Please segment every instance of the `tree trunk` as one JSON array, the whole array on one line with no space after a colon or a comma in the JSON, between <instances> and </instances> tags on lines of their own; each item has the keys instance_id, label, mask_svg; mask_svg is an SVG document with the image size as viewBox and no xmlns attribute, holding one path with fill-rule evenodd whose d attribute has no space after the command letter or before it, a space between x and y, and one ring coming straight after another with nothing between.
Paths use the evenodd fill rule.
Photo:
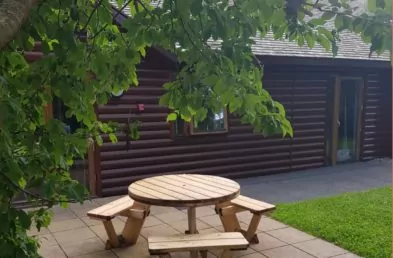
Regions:
<instances>
[{"instance_id":1,"label":"tree trunk","mask_svg":"<svg viewBox=\"0 0 393 258\"><path fill-rule=\"evenodd\" d=\"M8 42L12 40L21 27L23 23L29 15L30 10L37 0L0 0L0 49L4 48L8 43Z\"/></svg>"}]
</instances>

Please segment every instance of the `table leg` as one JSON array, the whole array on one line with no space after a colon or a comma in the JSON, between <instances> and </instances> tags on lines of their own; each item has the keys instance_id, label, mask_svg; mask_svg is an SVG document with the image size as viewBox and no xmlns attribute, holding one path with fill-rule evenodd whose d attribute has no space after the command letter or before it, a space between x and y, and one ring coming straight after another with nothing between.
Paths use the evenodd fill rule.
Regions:
<instances>
[{"instance_id":1,"label":"table leg","mask_svg":"<svg viewBox=\"0 0 393 258\"><path fill-rule=\"evenodd\" d=\"M194 207L189 207L187 213L188 211L188 223L189 233L191 234L195 234L197 233L196 222L196 208Z\"/></svg>"},{"instance_id":2,"label":"table leg","mask_svg":"<svg viewBox=\"0 0 393 258\"><path fill-rule=\"evenodd\" d=\"M196 208L194 207L189 207L187 211L188 215L188 230L189 234L195 234L197 233L196 220ZM191 251L190 253L190 257L193 258L197 258L198 256L198 252L196 251Z\"/></svg>"}]
</instances>

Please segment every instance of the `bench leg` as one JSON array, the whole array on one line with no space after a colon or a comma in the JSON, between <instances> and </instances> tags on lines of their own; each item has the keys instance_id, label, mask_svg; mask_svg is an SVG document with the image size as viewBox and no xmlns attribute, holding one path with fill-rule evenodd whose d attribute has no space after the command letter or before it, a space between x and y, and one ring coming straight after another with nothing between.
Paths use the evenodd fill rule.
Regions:
<instances>
[{"instance_id":1,"label":"bench leg","mask_svg":"<svg viewBox=\"0 0 393 258\"><path fill-rule=\"evenodd\" d=\"M207 255L208 251L206 250L201 250L200 253L202 258L207 258Z\"/></svg>"},{"instance_id":2,"label":"bench leg","mask_svg":"<svg viewBox=\"0 0 393 258\"><path fill-rule=\"evenodd\" d=\"M218 212L219 216L222 223L225 231L228 232L241 232L241 228L235 212L227 213L224 215L223 216L222 212ZM225 206L216 205L216 210L218 211L222 208L223 209L225 209Z\"/></svg>"},{"instance_id":3,"label":"bench leg","mask_svg":"<svg viewBox=\"0 0 393 258\"><path fill-rule=\"evenodd\" d=\"M259 242L259 240L256 234L255 233L260 222L261 218L261 214L253 214L253 216L250 223L248 228L245 234L245 237L250 244L258 244Z\"/></svg>"},{"instance_id":4,"label":"bench leg","mask_svg":"<svg viewBox=\"0 0 393 258\"><path fill-rule=\"evenodd\" d=\"M122 232L121 236L123 240L127 245L131 245L136 243L145 220L145 216L144 218L135 218L131 216L129 216L126 222ZM132 208L143 209L145 210L147 215L149 212L150 206L138 203L135 202Z\"/></svg>"},{"instance_id":5,"label":"bench leg","mask_svg":"<svg viewBox=\"0 0 393 258\"><path fill-rule=\"evenodd\" d=\"M106 220L108 221L103 221L104 227L108 236L108 240L106 244L106 250L117 247L119 246L119 240L117 235L116 234L113 224L111 220Z\"/></svg>"},{"instance_id":6,"label":"bench leg","mask_svg":"<svg viewBox=\"0 0 393 258\"><path fill-rule=\"evenodd\" d=\"M230 250L224 250L221 255L220 258L231 258L232 257L231 252Z\"/></svg>"}]
</instances>

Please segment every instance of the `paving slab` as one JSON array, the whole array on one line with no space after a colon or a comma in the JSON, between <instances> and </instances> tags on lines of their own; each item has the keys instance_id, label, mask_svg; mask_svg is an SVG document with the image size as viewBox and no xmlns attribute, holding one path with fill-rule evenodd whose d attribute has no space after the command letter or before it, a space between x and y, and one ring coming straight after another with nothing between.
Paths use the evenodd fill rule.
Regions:
<instances>
[{"instance_id":1,"label":"paving slab","mask_svg":"<svg viewBox=\"0 0 393 258\"><path fill-rule=\"evenodd\" d=\"M66 254L63 251L59 245L55 245L53 246L42 246L42 247L39 251L39 253L42 257L47 258L67 258Z\"/></svg>"},{"instance_id":2,"label":"paving slab","mask_svg":"<svg viewBox=\"0 0 393 258\"><path fill-rule=\"evenodd\" d=\"M313 258L315 257L307 253L292 246L288 245L288 246L279 247L274 249L266 250L268 251L263 251L262 254L269 258Z\"/></svg>"},{"instance_id":3,"label":"paving slab","mask_svg":"<svg viewBox=\"0 0 393 258\"><path fill-rule=\"evenodd\" d=\"M171 235L180 234L184 226L184 219L181 211L170 208L162 208L156 209L157 215L150 215L147 222L144 226L136 244L132 246L123 248L117 248L110 250L105 250L104 245L107 238L103 225L88 222L86 215L78 212L76 218L83 222L84 226L73 228L76 225L80 226L79 222L75 223L75 219L67 220L57 220L56 232L52 233L40 234L32 230L31 234L36 234L43 244L40 252L44 258L71 257L83 258L98 257L131 257L146 258L150 257L147 245L147 237L150 235ZM234 252L232 257L255 258L264 258L268 257L273 258L296 258L325 257L354 258L358 256L352 254L343 249L297 230L276 221L270 218L262 217L260 229L257 231L260 243L251 245L247 250ZM203 208L199 213L197 220L200 225L200 233L223 232L222 226L218 224L218 216L211 214L210 208ZM124 225L125 221L115 218L114 221L115 230L120 233ZM250 216L242 215L241 226L246 227ZM220 251L211 251L207 254L209 258L219 257ZM181 253L176 253L171 257L190 257L186 251ZM168 215L173 215L173 218L168 221ZM70 222L70 227L63 226L68 222ZM59 210L55 214L64 214ZM85 208L78 207L78 211Z\"/></svg>"},{"instance_id":4,"label":"paving slab","mask_svg":"<svg viewBox=\"0 0 393 258\"><path fill-rule=\"evenodd\" d=\"M348 253L347 252L347 251L332 244L328 242L324 241L320 239L314 239L312 240L298 243L294 244L294 246L301 250L302 250L319 258L326 258L344 254Z\"/></svg>"},{"instance_id":5,"label":"paving slab","mask_svg":"<svg viewBox=\"0 0 393 258\"><path fill-rule=\"evenodd\" d=\"M289 244L285 242L265 233L260 233L256 235L258 235L259 242L260 243L251 245L250 248L255 250L258 251L263 251L280 247L288 245Z\"/></svg>"},{"instance_id":6,"label":"paving slab","mask_svg":"<svg viewBox=\"0 0 393 258\"><path fill-rule=\"evenodd\" d=\"M86 227L86 225L82 220L78 218L74 218L74 219L65 220L57 221L52 221L48 228L50 232L54 233L56 232L69 230L79 228Z\"/></svg>"},{"instance_id":7,"label":"paving slab","mask_svg":"<svg viewBox=\"0 0 393 258\"><path fill-rule=\"evenodd\" d=\"M285 227L287 228L283 228L275 230L269 231L267 234L289 244L293 244L310 240L315 239L315 237L313 236L298 230L291 227Z\"/></svg>"}]
</instances>

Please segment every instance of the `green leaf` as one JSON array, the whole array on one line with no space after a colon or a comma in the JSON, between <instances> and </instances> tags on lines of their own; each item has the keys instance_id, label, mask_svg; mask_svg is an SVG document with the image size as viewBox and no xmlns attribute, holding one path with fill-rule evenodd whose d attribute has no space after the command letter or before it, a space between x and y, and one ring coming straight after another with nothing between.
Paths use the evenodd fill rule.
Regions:
<instances>
[{"instance_id":1,"label":"green leaf","mask_svg":"<svg viewBox=\"0 0 393 258\"><path fill-rule=\"evenodd\" d=\"M132 140L138 140L140 137L139 131L139 127L141 123L138 121L133 123L130 126L130 136Z\"/></svg>"},{"instance_id":2,"label":"green leaf","mask_svg":"<svg viewBox=\"0 0 393 258\"><path fill-rule=\"evenodd\" d=\"M117 143L118 140L117 139L116 135L112 133L110 133L109 136L110 141L113 143Z\"/></svg>"},{"instance_id":3,"label":"green leaf","mask_svg":"<svg viewBox=\"0 0 393 258\"><path fill-rule=\"evenodd\" d=\"M314 38L312 33L308 33L305 35L305 39L309 48L313 48L315 45L315 38Z\"/></svg>"},{"instance_id":4,"label":"green leaf","mask_svg":"<svg viewBox=\"0 0 393 258\"><path fill-rule=\"evenodd\" d=\"M183 21L187 21L189 18L188 11L189 13L191 2L193 1L189 0L175 0L176 6L177 11L179 15L183 20Z\"/></svg>"},{"instance_id":5,"label":"green leaf","mask_svg":"<svg viewBox=\"0 0 393 258\"><path fill-rule=\"evenodd\" d=\"M341 7L339 0L329 0L329 3L334 6Z\"/></svg>"},{"instance_id":6,"label":"green leaf","mask_svg":"<svg viewBox=\"0 0 393 258\"><path fill-rule=\"evenodd\" d=\"M49 54L51 50L51 46L50 48L49 42L48 42L44 40L45 41L41 41L41 47L42 51L46 54Z\"/></svg>"},{"instance_id":7,"label":"green leaf","mask_svg":"<svg viewBox=\"0 0 393 258\"><path fill-rule=\"evenodd\" d=\"M304 46L304 42L305 43L303 35L299 35L297 38L297 42L299 46Z\"/></svg>"},{"instance_id":8,"label":"green leaf","mask_svg":"<svg viewBox=\"0 0 393 258\"><path fill-rule=\"evenodd\" d=\"M31 219L30 217L25 211L21 210L17 212L17 215L19 219L20 225L21 223L22 228L27 229L29 229L31 224Z\"/></svg>"},{"instance_id":9,"label":"green leaf","mask_svg":"<svg viewBox=\"0 0 393 258\"><path fill-rule=\"evenodd\" d=\"M315 26L317 26L324 25L326 22L326 20L321 18L316 18L311 20L310 19L309 23Z\"/></svg>"},{"instance_id":10,"label":"green leaf","mask_svg":"<svg viewBox=\"0 0 393 258\"><path fill-rule=\"evenodd\" d=\"M18 182L19 187L22 189L24 189L25 188L27 183L25 179L24 178L20 178Z\"/></svg>"},{"instance_id":11,"label":"green leaf","mask_svg":"<svg viewBox=\"0 0 393 258\"><path fill-rule=\"evenodd\" d=\"M327 11L329 12L324 12L321 17L321 19L325 20L326 21L330 20L336 15L334 14L336 13L332 12Z\"/></svg>"},{"instance_id":12,"label":"green leaf","mask_svg":"<svg viewBox=\"0 0 393 258\"><path fill-rule=\"evenodd\" d=\"M159 104L161 106L169 106L171 109L172 105L170 102L171 97L170 93L166 93L160 97Z\"/></svg>"},{"instance_id":13,"label":"green leaf","mask_svg":"<svg viewBox=\"0 0 393 258\"><path fill-rule=\"evenodd\" d=\"M202 109L199 109L196 113L193 118L196 123L196 126L198 122L202 122L206 117L208 112L208 109L204 108L200 108Z\"/></svg>"},{"instance_id":14,"label":"green leaf","mask_svg":"<svg viewBox=\"0 0 393 258\"><path fill-rule=\"evenodd\" d=\"M174 121L176 120L178 116L177 115L176 113L171 113L169 114L168 114L167 118L167 122Z\"/></svg>"},{"instance_id":15,"label":"green leaf","mask_svg":"<svg viewBox=\"0 0 393 258\"><path fill-rule=\"evenodd\" d=\"M101 136L99 135L98 134L95 138L96 141L99 146L101 146L103 144L103 140Z\"/></svg>"},{"instance_id":16,"label":"green leaf","mask_svg":"<svg viewBox=\"0 0 393 258\"><path fill-rule=\"evenodd\" d=\"M322 35L318 35L317 38L318 43L327 51L330 51L331 43L326 37Z\"/></svg>"},{"instance_id":17,"label":"green leaf","mask_svg":"<svg viewBox=\"0 0 393 258\"><path fill-rule=\"evenodd\" d=\"M132 75L131 78L132 83L134 86L138 86L139 84L139 80L138 82L137 76Z\"/></svg>"},{"instance_id":18,"label":"green leaf","mask_svg":"<svg viewBox=\"0 0 393 258\"><path fill-rule=\"evenodd\" d=\"M191 14L195 16L199 14L203 11L203 8L202 1L192 1L191 8L190 7L191 13Z\"/></svg>"},{"instance_id":19,"label":"green leaf","mask_svg":"<svg viewBox=\"0 0 393 258\"><path fill-rule=\"evenodd\" d=\"M332 32L325 28L321 27L317 29L318 33L319 33L325 36L331 41L334 40Z\"/></svg>"},{"instance_id":20,"label":"green leaf","mask_svg":"<svg viewBox=\"0 0 393 258\"><path fill-rule=\"evenodd\" d=\"M146 51L144 47L142 48L140 48L139 51L143 58L144 57L146 56Z\"/></svg>"},{"instance_id":21,"label":"green leaf","mask_svg":"<svg viewBox=\"0 0 393 258\"><path fill-rule=\"evenodd\" d=\"M341 31L347 29L351 26L352 21L350 17L345 15L339 14L337 14L336 17L335 22L335 26L338 31Z\"/></svg>"},{"instance_id":22,"label":"green leaf","mask_svg":"<svg viewBox=\"0 0 393 258\"><path fill-rule=\"evenodd\" d=\"M78 9L76 5L72 5L71 8L70 16L73 21L77 21L79 18L79 14Z\"/></svg>"},{"instance_id":23,"label":"green leaf","mask_svg":"<svg viewBox=\"0 0 393 258\"><path fill-rule=\"evenodd\" d=\"M17 52L12 52L8 55L7 56L9 64L10 62L11 67L15 68L19 68L19 69L27 66L26 62L21 54Z\"/></svg>"}]
</instances>

